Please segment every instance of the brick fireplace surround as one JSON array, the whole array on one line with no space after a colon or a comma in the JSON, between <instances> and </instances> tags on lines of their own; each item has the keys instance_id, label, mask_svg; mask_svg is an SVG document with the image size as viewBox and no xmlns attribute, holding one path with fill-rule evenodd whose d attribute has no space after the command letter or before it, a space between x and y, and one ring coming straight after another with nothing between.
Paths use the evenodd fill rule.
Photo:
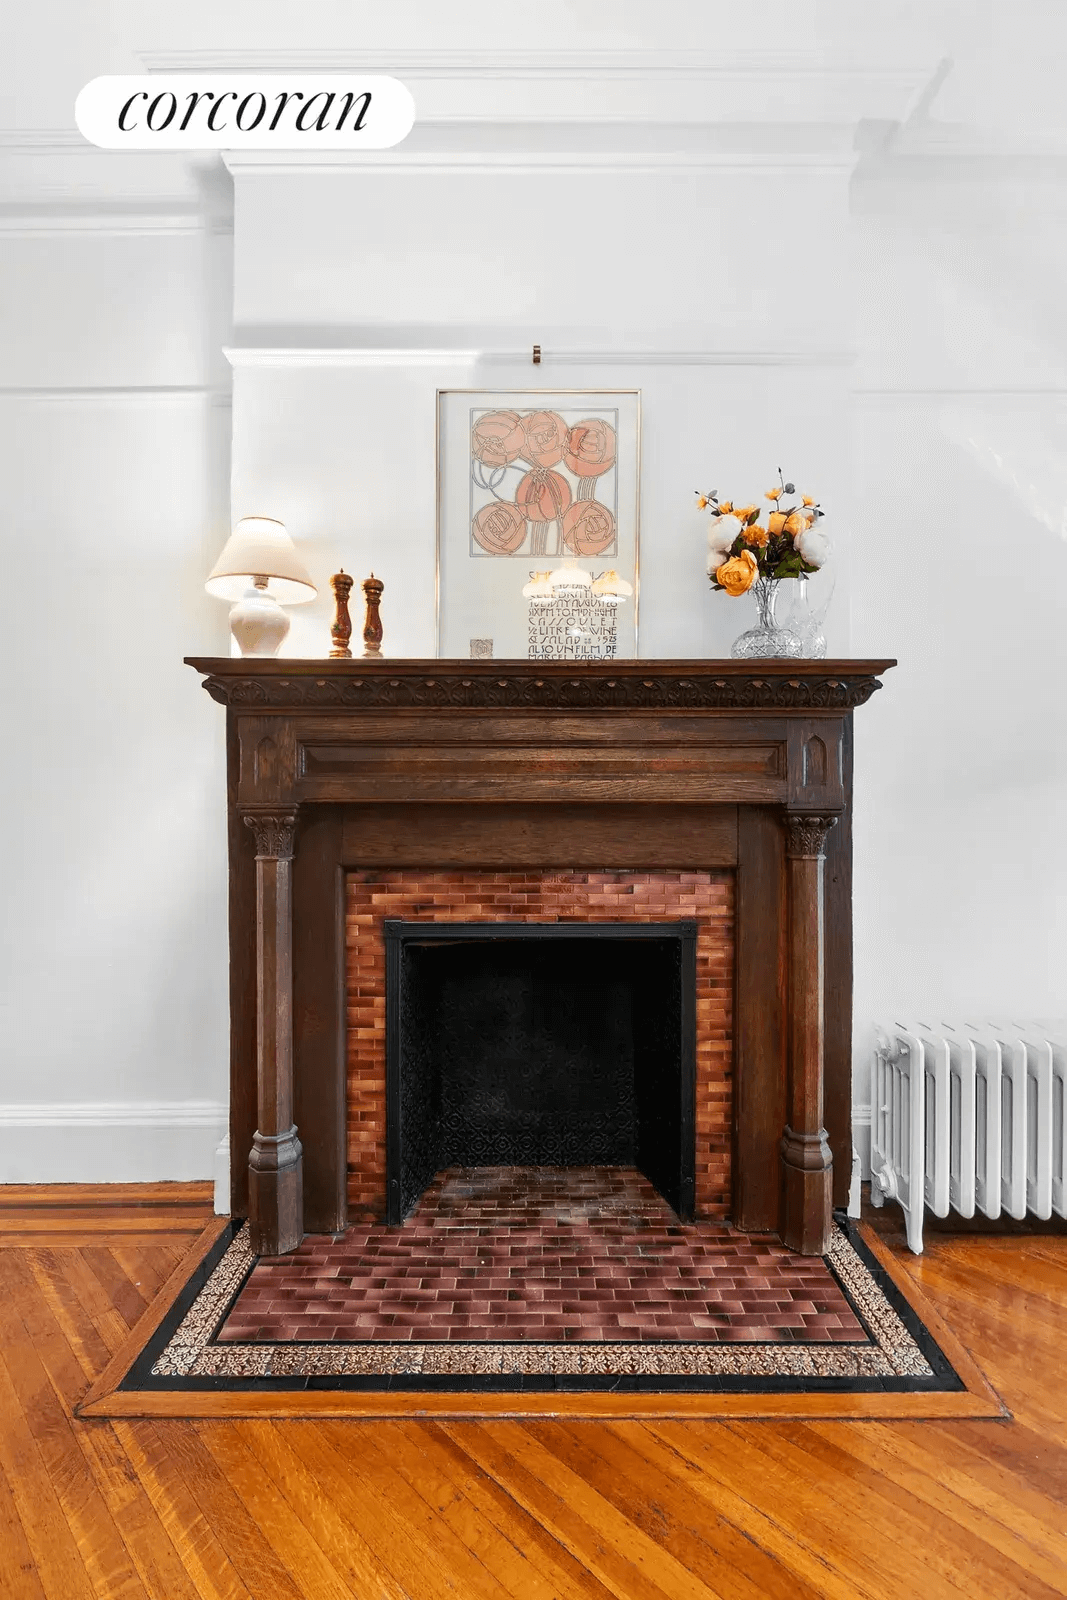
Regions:
<instances>
[{"instance_id":1,"label":"brick fireplace surround","mask_svg":"<svg viewBox=\"0 0 1067 1600\"><path fill-rule=\"evenodd\" d=\"M803 1255L826 1252L832 1206L847 1200L851 1150L851 713L875 692L890 661L537 662L191 659L212 697L227 706L230 904L232 1214L249 1218L254 1249L267 1256L293 1250L305 1233L340 1233L350 1217L381 1209L383 1108L381 920L501 921L698 919L698 1214L729 1217L742 1231L774 1233Z\"/></svg>"},{"instance_id":2,"label":"brick fireplace surround","mask_svg":"<svg viewBox=\"0 0 1067 1600\"><path fill-rule=\"evenodd\" d=\"M386 918L435 922L665 922L684 919L697 920L696 995L696 1216L724 1219L730 1211L733 936L733 873L723 872L434 872L424 871L349 872L346 902L348 1201L350 1217L379 1218L385 1214L386 999L383 924Z\"/></svg>"}]
</instances>

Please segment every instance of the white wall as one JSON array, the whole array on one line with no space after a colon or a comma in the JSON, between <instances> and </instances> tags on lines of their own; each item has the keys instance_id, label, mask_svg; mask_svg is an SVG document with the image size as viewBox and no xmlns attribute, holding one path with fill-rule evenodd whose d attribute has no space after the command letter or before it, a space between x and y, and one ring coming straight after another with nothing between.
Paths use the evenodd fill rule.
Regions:
<instances>
[{"instance_id":1,"label":"white wall","mask_svg":"<svg viewBox=\"0 0 1067 1600\"><path fill-rule=\"evenodd\" d=\"M5 389L0 395L0 479L5 485L3 568L8 604L3 631L6 866L0 973L0 1181L208 1178L226 1118L228 1052L223 719L181 657L225 648L225 616L206 602L202 578L227 530L229 395L214 389L207 339L218 315L212 297L227 293L226 266L217 282L220 237L187 223L174 228L146 216L115 231L83 217L73 230L37 216L9 221L4 240Z\"/></svg>"},{"instance_id":2,"label":"white wall","mask_svg":"<svg viewBox=\"0 0 1067 1600\"><path fill-rule=\"evenodd\" d=\"M1067 755L1062 734L1067 666L1067 331L1058 279L1067 244L1062 157L960 153L934 130L922 129L853 179L852 212L861 320L853 416L856 507L852 528L852 635L855 654L895 654L901 663L856 722L856 1009L855 1100L866 1111L872 1026L878 1018L927 1021L1063 1015L1067 1010L1067 873L1062 843L1067 827Z\"/></svg>"},{"instance_id":3,"label":"white wall","mask_svg":"<svg viewBox=\"0 0 1067 1600\"><path fill-rule=\"evenodd\" d=\"M1037 0L891 0L876 8L809 0L746 8L710 0L618 0L607 12L546 0L537 21L480 0L398 0L386 10L333 3L151 6L96 12L51 0L19 15L20 48L0 60L0 221L4 538L8 860L3 936L0 1179L208 1176L227 1091L223 716L180 656L226 649L225 612L201 587L233 513L262 509L285 519L321 580L339 564L385 577L386 651L424 654L433 632L433 390L448 383L639 387L644 397L642 654L721 655L749 616L706 586L696 484L755 494L778 463L813 485L829 509L840 579L830 615L830 652L899 656L901 664L856 719L856 1095L863 1106L871 1025L886 1013L1064 1011L1062 611L1067 493L1067 330L1061 310L1066 139L1057 72L1064 38L1060 8ZM421 119L407 146L350 172L236 161L235 237L227 235L231 180L219 161L96 154L72 130L73 95L95 73L156 67L351 62L369 55L413 84ZM331 611L326 598L295 612L290 651L325 652ZM231 504L229 374L221 347L240 347L233 376ZM543 344L542 368L505 357ZM481 352L459 364L440 349Z\"/></svg>"}]
</instances>

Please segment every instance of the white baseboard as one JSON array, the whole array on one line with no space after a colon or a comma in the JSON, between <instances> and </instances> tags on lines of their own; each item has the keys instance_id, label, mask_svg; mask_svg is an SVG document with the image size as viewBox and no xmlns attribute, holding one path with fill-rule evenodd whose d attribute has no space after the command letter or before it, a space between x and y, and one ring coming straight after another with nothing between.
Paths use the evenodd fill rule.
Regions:
<instances>
[{"instance_id":1,"label":"white baseboard","mask_svg":"<svg viewBox=\"0 0 1067 1600\"><path fill-rule=\"evenodd\" d=\"M192 1181L215 1177L215 1150L228 1124L228 1109L224 1103L209 1101L133 1101L129 1102L0 1104L0 1183Z\"/></svg>"},{"instance_id":2,"label":"white baseboard","mask_svg":"<svg viewBox=\"0 0 1067 1600\"><path fill-rule=\"evenodd\" d=\"M214 1159L214 1211L216 1215L229 1215L231 1207L230 1192L230 1141L228 1131L216 1147Z\"/></svg>"}]
</instances>

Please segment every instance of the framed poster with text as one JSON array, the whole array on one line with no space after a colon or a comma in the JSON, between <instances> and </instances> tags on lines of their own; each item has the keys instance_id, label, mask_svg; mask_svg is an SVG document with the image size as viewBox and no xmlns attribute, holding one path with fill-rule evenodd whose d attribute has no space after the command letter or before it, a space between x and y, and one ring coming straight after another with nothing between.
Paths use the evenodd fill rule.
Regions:
<instances>
[{"instance_id":1,"label":"framed poster with text","mask_svg":"<svg viewBox=\"0 0 1067 1600\"><path fill-rule=\"evenodd\" d=\"M640 391L496 391L440 390L437 395L437 656L444 658L596 659L631 658L637 655L640 456Z\"/></svg>"}]
</instances>

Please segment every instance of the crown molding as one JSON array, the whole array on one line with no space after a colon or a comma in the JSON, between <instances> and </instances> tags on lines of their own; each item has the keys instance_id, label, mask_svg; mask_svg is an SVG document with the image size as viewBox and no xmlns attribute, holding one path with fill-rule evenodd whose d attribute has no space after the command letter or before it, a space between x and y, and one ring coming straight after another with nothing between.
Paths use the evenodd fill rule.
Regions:
<instances>
[{"instance_id":1,"label":"crown molding","mask_svg":"<svg viewBox=\"0 0 1067 1600\"><path fill-rule=\"evenodd\" d=\"M1036 385L1032 386L908 387L885 387L865 386L851 389L851 396L858 403L900 405L949 402L956 403L1014 402L1025 403L1067 400L1067 385Z\"/></svg>"},{"instance_id":2,"label":"crown molding","mask_svg":"<svg viewBox=\"0 0 1067 1600\"><path fill-rule=\"evenodd\" d=\"M790 175L805 174L848 175L856 168L857 153L833 155L824 152L698 151L547 151L543 150L483 152L407 150L401 147L392 151L367 153L336 151L278 153L274 151L223 151L225 166L235 177L354 173L425 176L451 174L494 177L553 174L568 176L713 171Z\"/></svg>"},{"instance_id":3,"label":"crown molding","mask_svg":"<svg viewBox=\"0 0 1067 1600\"><path fill-rule=\"evenodd\" d=\"M229 406L232 399L231 390L209 385L113 385L91 386L74 385L28 386L0 385L0 398L57 404L106 403L129 403L190 401L205 402L213 406Z\"/></svg>"},{"instance_id":4,"label":"crown molding","mask_svg":"<svg viewBox=\"0 0 1067 1600\"><path fill-rule=\"evenodd\" d=\"M235 346L222 349L233 368L348 369L414 368L452 366L531 366L531 347L506 349L440 348L299 347ZM603 349L554 351L547 347L542 354L539 376L542 380L552 367L680 367L689 366L758 367L848 367L854 362L854 355L848 351Z\"/></svg>"},{"instance_id":5,"label":"crown molding","mask_svg":"<svg viewBox=\"0 0 1067 1600\"><path fill-rule=\"evenodd\" d=\"M929 63L890 63L806 53L615 50L361 50L325 47L308 51L271 48L140 51L138 57L147 70L160 73L297 72L384 74L394 76L414 88L419 118L452 121L491 120L669 122L793 121L854 123L863 117L904 119L918 100L932 73Z\"/></svg>"},{"instance_id":6,"label":"crown molding","mask_svg":"<svg viewBox=\"0 0 1067 1600\"><path fill-rule=\"evenodd\" d=\"M102 201L98 207L59 202L31 207L27 205L8 211L0 211L0 236L36 238L90 234L99 237L120 237L212 235L227 235L233 232L232 219L212 217L188 211L126 208L121 209Z\"/></svg>"}]
</instances>

